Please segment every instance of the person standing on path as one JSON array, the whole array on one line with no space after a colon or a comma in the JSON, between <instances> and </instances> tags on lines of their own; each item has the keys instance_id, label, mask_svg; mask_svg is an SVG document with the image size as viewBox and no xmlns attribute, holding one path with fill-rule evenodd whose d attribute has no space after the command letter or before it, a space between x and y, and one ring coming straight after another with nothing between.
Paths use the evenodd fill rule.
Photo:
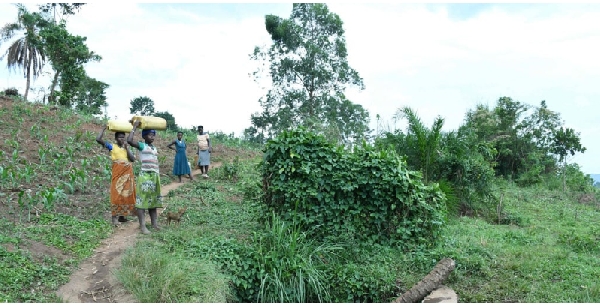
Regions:
<instances>
[{"instance_id":1,"label":"person standing on path","mask_svg":"<svg viewBox=\"0 0 600 307\"><path fill-rule=\"evenodd\" d=\"M182 175L186 175L189 174L191 180L193 180L193 176L188 161L186 154L186 143L182 140L183 132L179 131L177 133L177 139L175 140L167 146L170 149L176 150L176 152L173 169L173 175L178 176L180 184L182 181ZM175 148L171 147L175 144Z\"/></svg>"},{"instance_id":2,"label":"person standing on path","mask_svg":"<svg viewBox=\"0 0 600 307\"><path fill-rule=\"evenodd\" d=\"M126 216L134 214L134 206L136 202L135 184L133 168L132 162L136 160L125 141L125 132L115 132L115 138L116 144L103 140L104 133L107 128L105 126L96 139L97 143L101 144L105 148L109 150L112 161L112 173L110 191L110 197L112 221L113 226L118 226L118 222L127 222Z\"/></svg>"},{"instance_id":3,"label":"person standing on path","mask_svg":"<svg viewBox=\"0 0 600 307\"><path fill-rule=\"evenodd\" d=\"M209 134L203 132L203 126L198 126L197 145L197 151L199 158L198 164L202 173L202 177L208 178L208 171L210 163L210 153L212 152L212 148L210 142Z\"/></svg>"},{"instance_id":4,"label":"person standing on path","mask_svg":"<svg viewBox=\"0 0 600 307\"><path fill-rule=\"evenodd\" d=\"M160 230L157 223L157 208L162 208L162 202L158 155L157 149L153 144L156 135L156 131L152 129L142 129L142 136L145 142L133 142L133 136L137 128L140 124L140 120L136 120L133 124L133 128L126 141L133 147L138 149L140 153L141 169L137 179L136 204L137 213L141 232L148 235L151 232L146 228L145 221L145 210L147 209L149 213L152 227L156 230Z\"/></svg>"}]
</instances>

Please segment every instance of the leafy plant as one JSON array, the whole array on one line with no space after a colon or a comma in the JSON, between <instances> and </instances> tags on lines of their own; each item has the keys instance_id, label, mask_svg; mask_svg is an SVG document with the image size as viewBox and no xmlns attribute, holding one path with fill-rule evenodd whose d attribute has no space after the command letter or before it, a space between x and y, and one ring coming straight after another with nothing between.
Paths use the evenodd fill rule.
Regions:
<instances>
[{"instance_id":1,"label":"leafy plant","mask_svg":"<svg viewBox=\"0 0 600 307\"><path fill-rule=\"evenodd\" d=\"M325 141L324 137L318 136L301 128L284 132L275 139L267 143L261 167L265 205L286 221L298 220L307 230L314 231L319 235L340 235L352 230L358 240L388 244L421 244L428 245L435 241L445 218L445 198L437 184L429 186L422 184L420 173L407 170L405 162L401 161L393 152L375 150L365 143L350 153Z\"/></svg>"},{"instance_id":2,"label":"leafy plant","mask_svg":"<svg viewBox=\"0 0 600 307\"><path fill-rule=\"evenodd\" d=\"M239 158L235 157L233 161L229 162L229 161L224 162L220 167L216 170L217 178L220 178L230 180L237 181L238 177L239 177L240 167Z\"/></svg>"}]
</instances>

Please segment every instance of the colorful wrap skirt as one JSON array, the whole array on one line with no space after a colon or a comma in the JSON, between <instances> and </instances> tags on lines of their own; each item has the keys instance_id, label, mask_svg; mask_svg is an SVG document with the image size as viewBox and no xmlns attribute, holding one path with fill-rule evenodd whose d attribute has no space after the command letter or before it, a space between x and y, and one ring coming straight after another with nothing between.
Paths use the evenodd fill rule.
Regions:
<instances>
[{"instance_id":1,"label":"colorful wrap skirt","mask_svg":"<svg viewBox=\"0 0 600 307\"><path fill-rule=\"evenodd\" d=\"M145 209L162 208L162 199L161 192L160 177L159 173L151 171L140 171L137 181L137 185L136 196L137 197L135 207L139 209Z\"/></svg>"},{"instance_id":2,"label":"colorful wrap skirt","mask_svg":"<svg viewBox=\"0 0 600 307\"><path fill-rule=\"evenodd\" d=\"M112 175L110 191L111 213L112 216L123 216L134 215L133 211L136 200L136 196L135 183L132 163L124 161L113 161L112 168Z\"/></svg>"}]
</instances>

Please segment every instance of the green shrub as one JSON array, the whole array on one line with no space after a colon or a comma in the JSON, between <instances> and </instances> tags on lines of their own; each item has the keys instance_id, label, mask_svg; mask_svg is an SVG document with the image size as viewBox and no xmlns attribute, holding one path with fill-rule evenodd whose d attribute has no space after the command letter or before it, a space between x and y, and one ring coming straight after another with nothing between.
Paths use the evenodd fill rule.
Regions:
<instances>
[{"instance_id":1,"label":"green shrub","mask_svg":"<svg viewBox=\"0 0 600 307\"><path fill-rule=\"evenodd\" d=\"M398 272L390 271L388 266L386 266L381 263L370 263L366 264L351 262L345 263L335 263L328 267L329 284L331 288L331 295L334 303L346 303L350 302L361 303L374 303L389 302L394 295L396 276Z\"/></svg>"},{"instance_id":2,"label":"green shrub","mask_svg":"<svg viewBox=\"0 0 600 307\"><path fill-rule=\"evenodd\" d=\"M17 89L13 87L14 88L6 88L3 92L4 95L9 96L20 96Z\"/></svg>"},{"instance_id":3,"label":"green shrub","mask_svg":"<svg viewBox=\"0 0 600 307\"><path fill-rule=\"evenodd\" d=\"M215 169L212 176L216 179L223 179L228 180L237 181L240 175L241 170L241 166L238 157L236 156L233 161L225 161L220 167Z\"/></svg>"},{"instance_id":4,"label":"green shrub","mask_svg":"<svg viewBox=\"0 0 600 307\"><path fill-rule=\"evenodd\" d=\"M435 241L445 218L445 197L437 184L429 186L423 184L419 172L407 170L406 165L395 153L388 151L377 151L365 143L350 152L326 142L324 138L301 128L281 133L276 139L267 142L261 167L265 205L287 221L297 220L319 236L333 235L338 236L352 229L357 239L364 241L386 244L412 244L427 245Z\"/></svg>"}]
</instances>

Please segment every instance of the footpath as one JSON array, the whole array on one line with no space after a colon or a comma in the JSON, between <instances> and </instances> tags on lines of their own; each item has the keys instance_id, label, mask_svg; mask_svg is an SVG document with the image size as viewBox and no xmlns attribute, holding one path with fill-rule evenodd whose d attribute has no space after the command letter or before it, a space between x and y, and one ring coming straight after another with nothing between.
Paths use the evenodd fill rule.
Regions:
<instances>
[{"instance_id":1,"label":"footpath","mask_svg":"<svg viewBox=\"0 0 600 307\"><path fill-rule=\"evenodd\" d=\"M138 222L135 220L120 224L109 237L102 241L94 251L93 255L80 263L80 268L72 273L69 281L58 289L57 294L64 302L73 303L137 303L132 294L128 293L114 275L114 271L120 267L122 255L128 247L134 246L137 236L141 235ZM169 192L191 181L183 175L181 183L175 182L161 186L161 194L165 197ZM166 223L160 214L167 208L158 209L159 217L159 226L164 227ZM194 180L206 180L200 176L200 169L193 169ZM211 169L221 166L220 162L211 163Z\"/></svg>"}]
</instances>

